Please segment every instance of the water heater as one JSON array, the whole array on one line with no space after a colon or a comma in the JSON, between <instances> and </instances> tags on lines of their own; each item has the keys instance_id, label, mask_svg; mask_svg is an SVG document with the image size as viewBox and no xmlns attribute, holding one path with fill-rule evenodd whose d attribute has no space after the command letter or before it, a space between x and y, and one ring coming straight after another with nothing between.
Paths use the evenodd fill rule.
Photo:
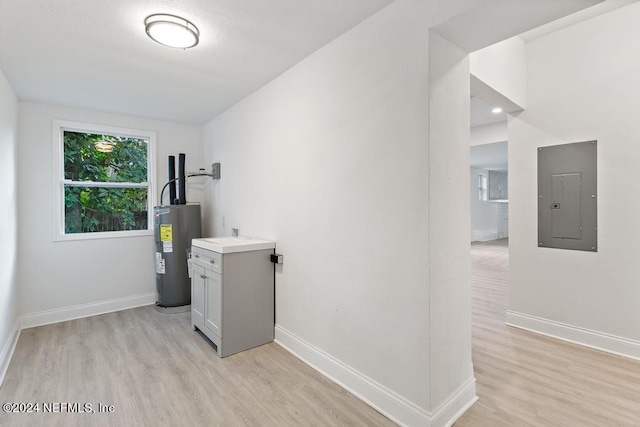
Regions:
<instances>
[{"instance_id":1,"label":"water heater","mask_svg":"<svg viewBox=\"0 0 640 427\"><path fill-rule=\"evenodd\" d=\"M164 307L175 307L191 304L190 283L188 271L188 264L192 239L202 237L201 224L201 210L199 204L156 206L154 210L154 228L156 252L156 275L157 305Z\"/></svg>"},{"instance_id":2,"label":"water heater","mask_svg":"<svg viewBox=\"0 0 640 427\"><path fill-rule=\"evenodd\" d=\"M154 207L155 262L156 272L157 306L166 307L177 307L191 304L191 290L189 274L189 262L192 239L202 237L201 218L201 209L199 204L186 204L186 197L185 154L179 154L179 176L175 178L175 157L169 155L169 171L170 205L162 205ZM176 181L179 181L179 194L176 198Z\"/></svg>"}]
</instances>

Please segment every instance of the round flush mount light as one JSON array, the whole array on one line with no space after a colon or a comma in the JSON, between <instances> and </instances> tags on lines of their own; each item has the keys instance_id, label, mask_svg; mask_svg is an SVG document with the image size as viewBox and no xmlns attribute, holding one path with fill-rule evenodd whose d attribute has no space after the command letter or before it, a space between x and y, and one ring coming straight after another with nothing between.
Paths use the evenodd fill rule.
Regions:
<instances>
[{"instance_id":1,"label":"round flush mount light","mask_svg":"<svg viewBox=\"0 0 640 427\"><path fill-rule=\"evenodd\" d=\"M497 114L502 113L503 109L500 107L496 107L492 109L492 113Z\"/></svg>"},{"instance_id":2,"label":"round flush mount light","mask_svg":"<svg viewBox=\"0 0 640 427\"><path fill-rule=\"evenodd\" d=\"M109 153L113 152L115 144L114 142L110 141L102 140L100 140L95 142L95 147L97 151L104 153Z\"/></svg>"},{"instance_id":3,"label":"round flush mount light","mask_svg":"<svg viewBox=\"0 0 640 427\"><path fill-rule=\"evenodd\" d=\"M199 31L195 25L186 19L174 15L166 14L152 14L145 19L145 30L148 36L153 40L165 46L175 48L185 49L193 47L197 45L199 41Z\"/></svg>"}]
</instances>

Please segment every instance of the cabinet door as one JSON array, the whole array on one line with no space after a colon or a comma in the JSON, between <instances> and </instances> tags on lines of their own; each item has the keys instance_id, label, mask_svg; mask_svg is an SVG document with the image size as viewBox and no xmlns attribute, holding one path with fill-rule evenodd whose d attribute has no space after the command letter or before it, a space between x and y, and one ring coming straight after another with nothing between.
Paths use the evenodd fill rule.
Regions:
<instances>
[{"instance_id":1,"label":"cabinet door","mask_svg":"<svg viewBox=\"0 0 640 427\"><path fill-rule=\"evenodd\" d=\"M206 276L205 269L199 265L193 264L192 267L191 292L191 302L192 324L200 328L204 326L205 300L205 280Z\"/></svg>"},{"instance_id":2,"label":"cabinet door","mask_svg":"<svg viewBox=\"0 0 640 427\"><path fill-rule=\"evenodd\" d=\"M217 337L222 338L221 332L222 308L222 276L207 269L205 272L205 296L206 300L205 305L205 327L212 331Z\"/></svg>"}]
</instances>

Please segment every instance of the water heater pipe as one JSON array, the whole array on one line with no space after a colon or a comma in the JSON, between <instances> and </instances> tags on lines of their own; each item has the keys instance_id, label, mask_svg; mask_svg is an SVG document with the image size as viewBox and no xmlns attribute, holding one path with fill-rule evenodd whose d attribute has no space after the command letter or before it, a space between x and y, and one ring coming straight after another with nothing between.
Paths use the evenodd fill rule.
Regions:
<instances>
[{"instance_id":1,"label":"water heater pipe","mask_svg":"<svg viewBox=\"0 0 640 427\"><path fill-rule=\"evenodd\" d=\"M179 157L178 171L179 197L179 204L186 204L186 185L185 162L186 155L180 152Z\"/></svg>"},{"instance_id":2,"label":"water heater pipe","mask_svg":"<svg viewBox=\"0 0 640 427\"><path fill-rule=\"evenodd\" d=\"M175 180L176 182L175 169L175 156L170 155L168 158L168 170L169 188L169 192L170 204L173 205L177 204L176 191L176 187Z\"/></svg>"}]
</instances>

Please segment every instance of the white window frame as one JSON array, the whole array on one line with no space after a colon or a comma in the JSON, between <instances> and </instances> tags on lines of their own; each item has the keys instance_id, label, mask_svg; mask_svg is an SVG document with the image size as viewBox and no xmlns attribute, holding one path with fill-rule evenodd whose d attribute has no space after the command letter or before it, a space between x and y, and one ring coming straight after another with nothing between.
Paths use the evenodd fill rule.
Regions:
<instances>
[{"instance_id":1,"label":"white window frame","mask_svg":"<svg viewBox=\"0 0 640 427\"><path fill-rule=\"evenodd\" d=\"M98 239L149 236L153 234L153 209L156 197L155 185L156 181L156 164L155 160L156 144L156 133L152 131L130 129L54 119L52 123L53 149L53 182L54 188L53 241L94 240ZM82 186L107 187L121 188L125 187L148 188L147 211L148 215L147 230L129 230L105 232L65 233L65 222L64 187L74 181L64 179L64 144L63 139L64 131L68 131L95 134L102 134L145 139L148 139L147 154L147 182L136 184L110 183L85 181Z\"/></svg>"},{"instance_id":2,"label":"white window frame","mask_svg":"<svg viewBox=\"0 0 640 427\"><path fill-rule=\"evenodd\" d=\"M481 201L488 201L489 185L489 176L488 171L480 170L478 176L478 199Z\"/></svg>"}]
</instances>

